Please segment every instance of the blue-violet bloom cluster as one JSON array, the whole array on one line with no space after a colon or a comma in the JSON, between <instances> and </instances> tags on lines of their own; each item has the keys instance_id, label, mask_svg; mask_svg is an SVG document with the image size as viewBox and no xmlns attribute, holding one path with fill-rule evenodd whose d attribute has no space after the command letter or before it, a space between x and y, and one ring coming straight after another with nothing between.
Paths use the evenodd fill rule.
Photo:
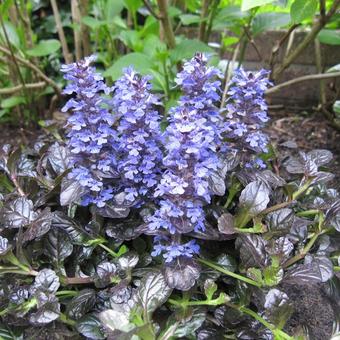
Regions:
<instances>
[{"instance_id":1,"label":"blue-violet bloom cluster","mask_svg":"<svg viewBox=\"0 0 340 340\"><path fill-rule=\"evenodd\" d=\"M232 79L230 88L228 92L229 98L226 107L226 124L225 129L227 132L227 137L232 139L235 143L235 147L239 150L244 150L243 156L249 159L244 160L246 166L252 165L261 168L265 166L261 159L255 157L258 153L267 153L268 136L261 131L265 124L269 120L267 113L268 108L264 96L265 91L271 83L268 78L268 71L264 70L255 73L246 71L241 68L236 70ZM254 156L249 158L249 154Z\"/></svg>"},{"instance_id":2,"label":"blue-violet bloom cluster","mask_svg":"<svg viewBox=\"0 0 340 340\"><path fill-rule=\"evenodd\" d=\"M116 158L117 134L111 127L114 122L113 116L105 106L105 101L103 94L107 95L111 92L110 88L106 86L101 75L95 72L95 68L89 65L95 60L95 56L90 56L81 61L67 65L63 65L61 71L65 73L64 78L70 82L64 90L64 93L70 95L75 94L74 98L70 98L62 109L63 113L71 109L73 113L68 120L68 146L72 154L71 165L73 169L69 175L73 179L77 180L87 193L83 196L82 205L94 204L98 207L103 207L113 196L113 188L109 180L117 176L116 168L117 164Z\"/></svg>"},{"instance_id":3,"label":"blue-violet bloom cluster","mask_svg":"<svg viewBox=\"0 0 340 340\"><path fill-rule=\"evenodd\" d=\"M205 215L203 206L211 201L211 191L209 187L209 176L218 166L217 147L220 143L220 122L219 109L213 104L220 99L220 82L215 78L220 75L218 70L208 66L206 58L201 54L197 54L193 59L185 63L181 72L177 75L176 82L181 88L184 94L180 99L179 106L170 109L169 124L164 134L166 154L163 160L165 170L155 192L155 197L160 199L159 208L149 220L149 227L152 231L159 230L165 230L167 236L155 237L154 256L164 252L163 256L168 263L180 256L192 257L200 251L198 246L193 240L181 245L181 235L196 231L205 231Z\"/></svg>"},{"instance_id":4,"label":"blue-violet bloom cluster","mask_svg":"<svg viewBox=\"0 0 340 340\"><path fill-rule=\"evenodd\" d=\"M150 77L143 77L138 74L131 68L124 69L124 75L116 82L113 103L113 108L119 119L118 131L120 135L118 149L120 156L118 164L118 170L122 176L126 194L126 199L131 202L137 201L144 196L151 197L159 179L161 159L162 161L161 142L160 118L158 113L155 109L155 105L160 105L158 98L150 92L151 88Z\"/></svg>"}]
</instances>

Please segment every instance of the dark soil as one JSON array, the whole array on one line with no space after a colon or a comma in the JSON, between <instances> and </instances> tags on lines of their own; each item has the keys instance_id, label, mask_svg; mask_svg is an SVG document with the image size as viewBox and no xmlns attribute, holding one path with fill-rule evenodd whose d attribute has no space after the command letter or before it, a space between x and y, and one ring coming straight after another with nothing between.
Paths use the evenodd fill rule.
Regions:
<instances>
[{"instance_id":1,"label":"dark soil","mask_svg":"<svg viewBox=\"0 0 340 340\"><path fill-rule=\"evenodd\" d=\"M332 334L333 324L335 318L335 314L331 303L319 285L291 285L285 285L281 288L289 297L293 304L293 314L286 324L285 329L290 335L297 336L307 332L309 340L323 340L330 339Z\"/></svg>"},{"instance_id":2,"label":"dark soil","mask_svg":"<svg viewBox=\"0 0 340 340\"><path fill-rule=\"evenodd\" d=\"M298 150L305 151L309 151L313 149L328 149L333 153L334 157L333 161L329 165L329 171L335 174L335 179L340 178L340 135L339 131L336 131L321 114L307 114L302 113L298 115L295 113L291 113L283 111L272 111L270 114L271 120L266 130L269 135L270 135L272 143L277 146L288 141L292 141L297 144ZM339 181L335 184L339 187Z\"/></svg>"}]
</instances>

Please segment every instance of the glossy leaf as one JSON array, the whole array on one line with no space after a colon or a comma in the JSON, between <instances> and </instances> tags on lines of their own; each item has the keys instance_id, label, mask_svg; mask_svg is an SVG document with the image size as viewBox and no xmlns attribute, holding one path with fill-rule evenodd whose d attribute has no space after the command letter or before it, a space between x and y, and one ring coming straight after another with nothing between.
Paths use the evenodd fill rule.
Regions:
<instances>
[{"instance_id":1,"label":"glossy leaf","mask_svg":"<svg viewBox=\"0 0 340 340\"><path fill-rule=\"evenodd\" d=\"M96 301L96 294L95 290L91 289L84 289L79 292L79 294L70 301L67 306L66 312L71 319L73 319L77 320L84 316L84 315L92 309Z\"/></svg>"},{"instance_id":2,"label":"glossy leaf","mask_svg":"<svg viewBox=\"0 0 340 340\"><path fill-rule=\"evenodd\" d=\"M269 190L267 186L262 182L256 181L248 184L242 191L240 197L240 205L247 210L250 214L255 215L259 213L264 210L267 206L269 202Z\"/></svg>"},{"instance_id":3,"label":"glossy leaf","mask_svg":"<svg viewBox=\"0 0 340 340\"><path fill-rule=\"evenodd\" d=\"M189 258L179 258L173 263L171 263L164 268L164 274L167 285L171 288L177 289L179 290L186 291L192 288L195 284L200 275L200 268L197 263L193 260Z\"/></svg>"},{"instance_id":4,"label":"glossy leaf","mask_svg":"<svg viewBox=\"0 0 340 340\"><path fill-rule=\"evenodd\" d=\"M54 261L59 262L65 260L69 256L70 256L73 250L73 246L69 238L66 233L59 229L53 229L46 235L45 242L46 240L44 251L44 253Z\"/></svg>"},{"instance_id":5,"label":"glossy leaf","mask_svg":"<svg viewBox=\"0 0 340 340\"><path fill-rule=\"evenodd\" d=\"M87 338L89 339L98 340L105 339L105 337L101 329L101 324L100 322L95 315L91 314L88 314L77 320L76 327L77 331Z\"/></svg>"},{"instance_id":6,"label":"glossy leaf","mask_svg":"<svg viewBox=\"0 0 340 340\"><path fill-rule=\"evenodd\" d=\"M295 0L291 6L290 14L292 19L292 23L298 24L302 22L304 20L310 18L315 14L317 7L318 3L317 0Z\"/></svg>"},{"instance_id":7,"label":"glossy leaf","mask_svg":"<svg viewBox=\"0 0 340 340\"><path fill-rule=\"evenodd\" d=\"M148 273L142 280L136 292L135 298L138 304L142 307L144 315L151 317L152 313L166 301L170 295L172 291L171 287L166 282L165 278L161 272L155 272L157 271Z\"/></svg>"}]
</instances>

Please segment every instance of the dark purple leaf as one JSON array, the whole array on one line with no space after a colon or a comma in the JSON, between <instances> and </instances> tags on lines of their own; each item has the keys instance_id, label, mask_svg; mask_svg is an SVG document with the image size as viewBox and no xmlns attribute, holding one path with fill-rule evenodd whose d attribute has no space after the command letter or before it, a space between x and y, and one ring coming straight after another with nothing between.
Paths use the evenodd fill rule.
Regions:
<instances>
[{"instance_id":1,"label":"dark purple leaf","mask_svg":"<svg viewBox=\"0 0 340 340\"><path fill-rule=\"evenodd\" d=\"M270 213L266 216L266 220L269 224L270 229L275 231L280 230L287 230L292 225L294 218L294 213L292 209L286 208L284 208Z\"/></svg>"},{"instance_id":2,"label":"dark purple leaf","mask_svg":"<svg viewBox=\"0 0 340 340\"><path fill-rule=\"evenodd\" d=\"M73 246L68 236L65 232L60 229L51 229L48 233L45 238L45 244L44 253L54 261L59 262L65 260L69 256L70 256L73 250Z\"/></svg>"},{"instance_id":3,"label":"dark purple leaf","mask_svg":"<svg viewBox=\"0 0 340 340\"><path fill-rule=\"evenodd\" d=\"M165 279L169 287L172 288L184 291L186 291L193 287L200 275L200 267L195 260L190 258L184 257L182 258L178 258L171 263L166 265L164 269L164 273Z\"/></svg>"},{"instance_id":4,"label":"dark purple leaf","mask_svg":"<svg viewBox=\"0 0 340 340\"><path fill-rule=\"evenodd\" d=\"M223 213L218 219L218 230L223 234L231 235L235 234L235 230L234 219L233 215L229 213Z\"/></svg>"},{"instance_id":5,"label":"dark purple leaf","mask_svg":"<svg viewBox=\"0 0 340 340\"><path fill-rule=\"evenodd\" d=\"M42 269L38 274L35 279L35 281L32 287L32 291L34 292L41 291L39 292L52 293L56 293L60 285L59 278L53 270L49 269Z\"/></svg>"},{"instance_id":6,"label":"dark purple leaf","mask_svg":"<svg viewBox=\"0 0 340 340\"><path fill-rule=\"evenodd\" d=\"M255 181L248 184L242 191L239 199L241 207L245 209L252 215L256 215L262 211L266 208L269 202L269 189L264 183L259 181Z\"/></svg>"},{"instance_id":7,"label":"dark purple leaf","mask_svg":"<svg viewBox=\"0 0 340 340\"><path fill-rule=\"evenodd\" d=\"M78 320L82 317L92 309L96 302L96 294L95 290L91 289L82 289L76 297L72 298L70 302L67 305L66 312L68 316L72 319Z\"/></svg>"},{"instance_id":8,"label":"dark purple leaf","mask_svg":"<svg viewBox=\"0 0 340 340\"><path fill-rule=\"evenodd\" d=\"M268 255L266 251L266 246L267 242L260 236L255 234L251 234L247 235L240 235L236 240L235 247L239 250L242 263L245 268L255 267L258 268L264 267L268 265L269 261Z\"/></svg>"},{"instance_id":9,"label":"dark purple leaf","mask_svg":"<svg viewBox=\"0 0 340 340\"><path fill-rule=\"evenodd\" d=\"M144 315L149 315L151 318L152 313L159 307L166 302L171 294L172 290L170 286L167 283L162 273L160 272L153 271L144 276L142 279L134 297L135 301L142 307Z\"/></svg>"},{"instance_id":10,"label":"dark purple leaf","mask_svg":"<svg viewBox=\"0 0 340 340\"><path fill-rule=\"evenodd\" d=\"M101 329L101 324L100 322L94 314L88 314L77 320L76 326L75 326L78 332L88 339L95 340L101 340L106 338L103 333Z\"/></svg>"},{"instance_id":11,"label":"dark purple leaf","mask_svg":"<svg viewBox=\"0 0 340 340\"><path fill-rule=\"evenodd\" d=\"M36 219L29 224L27 230L24 232L23 237L23 242L25 242L40 238L41 237L47 233L50 229L52 222L52 213L50 212L50 208L45 208Z\"/></svg>"},{"instance_id":12,"label":"dark purple leaf","mask_svg":"<svg viewBox=\"0 0 340 340\"><path fill-rule=\"evenodd\" d=\"M315 163L318 167L324 165L328 163L333 159L333 154L328 150L320 149L316 149L307 153L307 154Z\"/></svg>"},{"instance_id":13,"label":"dark purple leaf","mask_svg":"<svg viewBox=\"0 0 340 340\"><path fill-rule=\"evenodd\" d=\"M72 204L78 203L80 202L82 197L85 193L85 189L81 186L79 182L75 181L75 180L64 177L62 180L61 186L60 201L60 205L62 206L66 206Z\"/></svg>"},{"instance_id":14,"label":"dark purple leaf","mask_svg":"<svg viewBox=\"0 0 340 340\"><path fill-rule=\"evenodd\" d=\"M6 254L11 248L11 246L9 244L8 239L1 236L0 237L0 256L2 256Z\"/></svg>"},{"instance_id":15,"label":"dark purple leaf","mask_svg":"<svg viewBox=\"0 0 340 340\"><path fill-rule=\"evenodd\" d=\"M4 207L2 208L0 216L2 220L1 222L5 228L19 228L27 225L37 218L37 213L33 209L33 202L25 197L19 197L13 201L6 203Z\"/></svg>"}]
</instances>

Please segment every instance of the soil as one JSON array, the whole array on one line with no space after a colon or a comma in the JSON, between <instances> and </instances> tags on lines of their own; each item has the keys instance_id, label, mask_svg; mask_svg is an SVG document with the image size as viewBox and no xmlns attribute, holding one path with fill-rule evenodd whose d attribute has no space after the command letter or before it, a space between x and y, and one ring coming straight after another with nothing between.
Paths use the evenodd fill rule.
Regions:
<instances>
[{"instance_id":1,"label":"soil","mask_svg":"<svg viewBox=\"0 0 340 340\"><path fill-rule=\"evenodd\" d=\"M330 339L332 334L333 324L335 318L335 314L331 302L323 291L321 286L317 285L285 285L281 288L289 297L293 304L293 314L287 322L284 329L291 335L296 336L307 332L309 340L321 340Z\"/></svg>"},{"instance_id":2,"label":"soil","mask_svg":"<svg viewBox=\"0 0 340 340\"><path fill-rule=\"evenodd\" d=\"M273 144L279 146L287 141L291 141L296 143L298 150L305 151L309 151L313 149L326 149L331 151L334 157L332 162L329 165L329 171L335 174L335 179L340 178L340 135L339 131L335 130L321 114L307 114L303 112L299 114L282 111L272 111L270 114L271 119L266 131L269 135ZM335 181L335 185L339 188L339 181Z\"/></svg>"}]
</instances>

